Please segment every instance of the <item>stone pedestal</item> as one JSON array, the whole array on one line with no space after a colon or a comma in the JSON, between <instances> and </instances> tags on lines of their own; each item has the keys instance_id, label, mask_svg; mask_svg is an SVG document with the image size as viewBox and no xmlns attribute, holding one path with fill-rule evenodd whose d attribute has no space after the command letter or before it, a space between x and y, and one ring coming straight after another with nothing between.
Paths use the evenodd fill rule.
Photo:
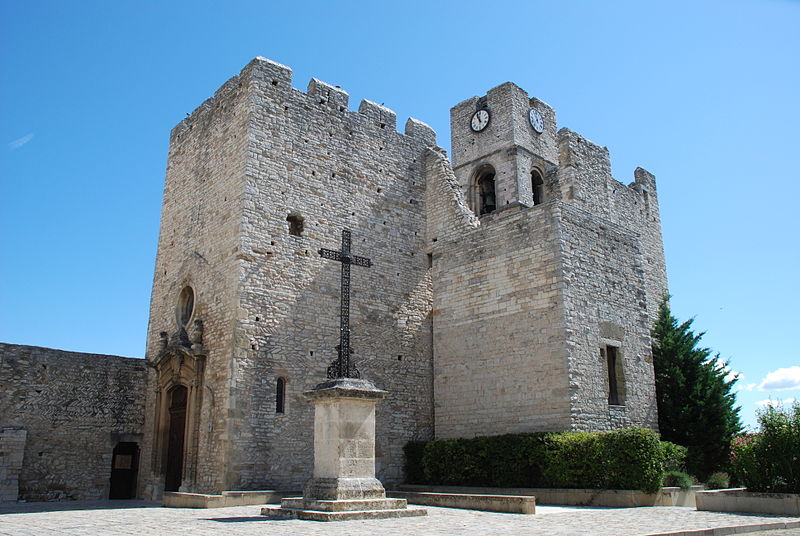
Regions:
<instances>
[{"instance_id":1,"label":"stone pedestal","mask_svg":"<svg viewBox=\"0 0 800 536\"><path fill-rule=\"evenodd\" d=\"M274 517L306 519L323 521L356 519L369 519L426 515L426 510L421 508L407 508L406 499L388 499L381 483L375 477L375 409L377 402L387 394L365 379L341 378L324 382L305 394L315 404L314 445L314 475L306 484L303 497L282 499L280 507L264 507L261 514Z\"/></svg>"}]
</instances>

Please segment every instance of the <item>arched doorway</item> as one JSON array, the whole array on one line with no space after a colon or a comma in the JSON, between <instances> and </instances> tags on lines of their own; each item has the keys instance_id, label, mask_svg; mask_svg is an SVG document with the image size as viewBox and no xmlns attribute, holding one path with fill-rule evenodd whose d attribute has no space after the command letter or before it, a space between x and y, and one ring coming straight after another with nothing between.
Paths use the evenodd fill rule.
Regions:
<instances>
[{"instance_id":1,"label":"arched doorway","mask_svg":"<svg viewBox=\"0 0 800 536\"><path fill-rule=\"evenodd\" d=\"M136 488L139 460L139 448L137 443L133 442L119 442L113 450L110 483L109 499L133 499L136 495Z\"/></svg>"},{"instance_id":2,"label":"arched doorway","mask_svg":"<svg viewBox=\"0 0 800 536\"><path fill-rule=\"evenodd\" d=\"M187 406L188 391L186 387L179 385L172 388L169 392L169 421L166 462L165 491L178 491L181 486L183 465Z\"/></svg>"}]
</instances>

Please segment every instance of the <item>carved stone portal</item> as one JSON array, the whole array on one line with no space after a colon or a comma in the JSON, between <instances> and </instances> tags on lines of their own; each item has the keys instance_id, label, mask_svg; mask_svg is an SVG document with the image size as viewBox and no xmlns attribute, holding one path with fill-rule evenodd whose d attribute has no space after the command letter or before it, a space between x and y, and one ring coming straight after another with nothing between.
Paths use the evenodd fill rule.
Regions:
<instances>
[{"instance_id":1,"label":"carved stone portal","mask_svg":"<svg viewBox=\"0 0 800 536\"><path fill-rule=\"evenodd\" d=\"M165 491L194 491L196 478L199 434L199 426L204 382L205 352L202 342L203 329L201 320L196 319L188 330L181 327L171 335L161 331L161 349L153 365L157 373L155 416L155 443L153 451L153 465L164 478Z\"/></svg>"}]
</instances>

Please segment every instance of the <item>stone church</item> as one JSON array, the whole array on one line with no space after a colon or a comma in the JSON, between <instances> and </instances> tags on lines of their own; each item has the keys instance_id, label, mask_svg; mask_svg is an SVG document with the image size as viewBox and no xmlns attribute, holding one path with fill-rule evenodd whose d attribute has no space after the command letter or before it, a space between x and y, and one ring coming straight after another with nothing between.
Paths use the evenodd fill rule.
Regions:
<instances>
[{"instance_id":1,"label":"stone church","mask_svg":"<svg viewBox=\"0 0 800 536\"><path fill-rule=\"evenodd\" d=\"M554 109L509 82L451 108L451 161L437 144L434 130L413 118L398 133L394 111L365 99L351 112L346 91L312 78L305 93L293 88L291 68L257 57L171 132L145 361L0 344L0 487L9 501L17 485L20 499L104 498L117 493L156 499L166 490L213 493L225 490L301 489L312 468L313 410L303 393L324 380L339 338L340 267L317 253L322 248L339 249L343 228L352 231L352 253L371 259L371 266L352 266L350 318L352 357L362 376L389 393L376 412L376 460L378 477L389 485L403 480L403 446L408 440L554 430L602 430L634 425L656 428L657 420L649 329L667 285L655 179L640 167L628 186L612 178L608 150L565 128L557 129ZM59 467L57 451L74 463ZM70 441L72 428L81 430L80 442ZM66 373L48 375L54 366Z\"/></svg>"}]
</instances>

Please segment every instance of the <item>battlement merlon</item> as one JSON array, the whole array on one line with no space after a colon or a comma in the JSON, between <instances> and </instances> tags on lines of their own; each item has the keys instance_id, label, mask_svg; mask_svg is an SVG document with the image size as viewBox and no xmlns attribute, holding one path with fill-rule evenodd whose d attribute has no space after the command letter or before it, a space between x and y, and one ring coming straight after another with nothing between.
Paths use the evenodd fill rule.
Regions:
<instances>
[{"instance_id":1,"label":"battlement merlon","mask_svg":"<svg viewBox=\"0 0 800 536\"><path fill-rule=\"evenodd\" d=\"M349 94L343 89L315 78L311 79L305 92L292 88L293 73L291 68L260 56L251 61L235 76L230 79L217 90L213 96L205 101L172 129L169 142L175 141L184 133L191 130L193 124L200 120L211 110L223 103L228 96L243 87L260 86L262 90L273 89L278 92L292 92L298 95L306 95L319 105L324 106L333 112L351 116L364 116L382 131L393 132L420 140L429 146L436 146L436 135L433 129L421 121L411 118L406 124L405 132L397 132L396 112L382 105L365 99L360 104L358 112L348 110Z\"/></svg>"},{"instance_id":2,"label":"battlement merlon","mask_svg":"<svg viewBox=\"0 0 800 536\"><path fill-rule=\"evenodd\" d=\"M404 133L408 136L418 139L430 147L436 147L436 133L432 127L423 122L413 118L409 118L406 123Z\"/></svg>"},{"instance_id":3,"label":"battlement merlon","mask_svg":"<svg viewBox=\"0 0 800 536\"><path fill-rule=\"evenodd\" d=\"M644 191L653 199L656 195L656 184L655 175L638 166L634 172L634 181L626 185L612 176L610 152L607 147L599 145L579 134L567 128L561 128L558 132L559 165L561 177L574 176L579 168L583 173L590 172L597 178L642 194Z\"/></svg>"},{"instance_id":4,"label":"battlement merlon","mask_svg":"<svg viewBox=\"0 0 800 536\"><path fill-rule=\"evenodd\" d=\"M337 109L341 112L346 111L349 101L349 94L338 86L334 86L313 77L309 82L306 93L310 96L317 97L319 104L326 104L331 107Z\"/></svg>"},{"instance_id":5,"label":"battlement merlon","mask_svg":"<svg viewBox=\"0 0 800 536\"><path fill-rule=\"evenodd\" d=\"M381 128L388 128L396 131L396 112L380 104L364 99L363 99L360 104L358 112L368 117L372 123Z\"/></svg>"}]
</instances>

